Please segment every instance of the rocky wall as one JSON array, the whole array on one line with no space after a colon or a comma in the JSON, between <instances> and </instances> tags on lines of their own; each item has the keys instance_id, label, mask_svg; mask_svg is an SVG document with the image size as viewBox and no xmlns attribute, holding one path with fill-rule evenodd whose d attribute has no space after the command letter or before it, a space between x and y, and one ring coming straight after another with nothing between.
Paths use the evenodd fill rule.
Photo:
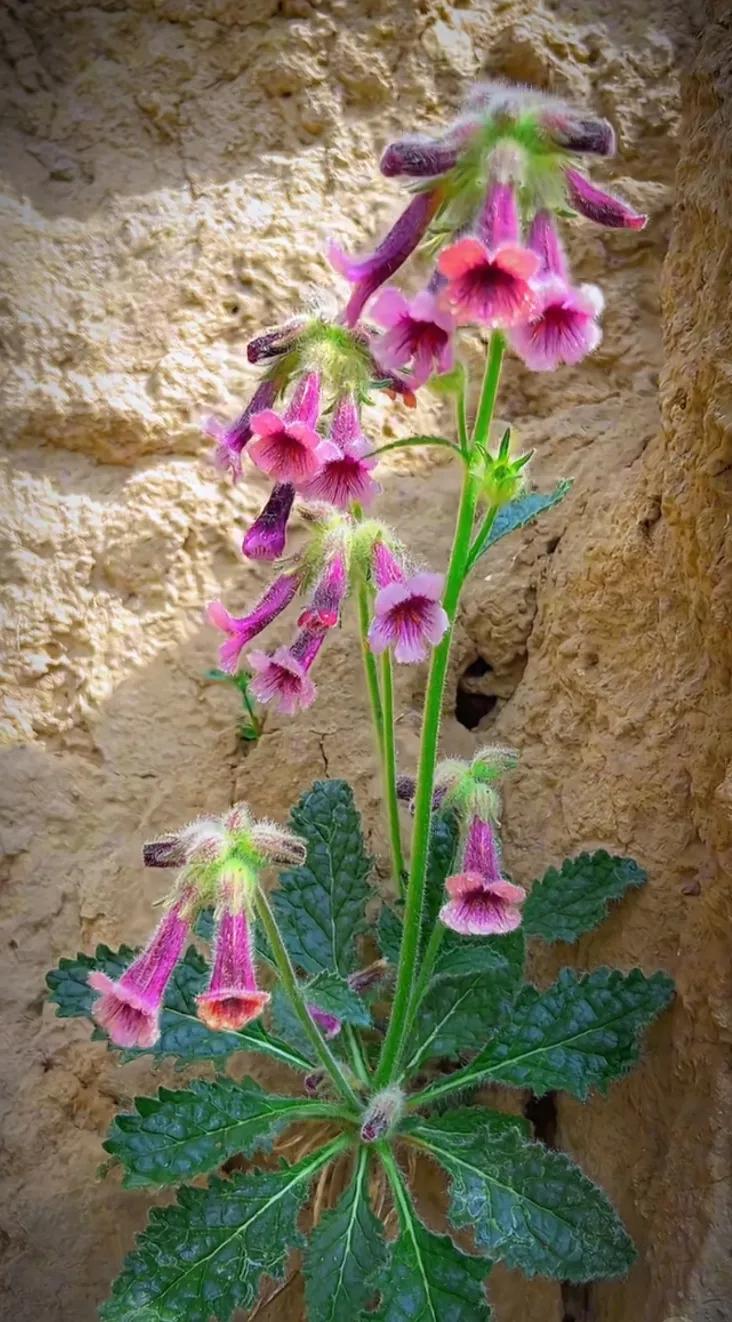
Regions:
<instances>
[{"instance_id":1,"label":"rocky wall","mask_svg":"<svg viewBox=\"0 0 732 1322\"><path fill-rule=\"evenodd\" d=\"M603 346L586 364L545 379L510 363L500 406L535 452L536 483L574 475L573 495L534 527L504 542L469 590L459 623L442 743L453 754L504 739L523 753L506 799L506 854L521 882L570 852L599 845L630 852L649 869L650 884L562 962L667 968L679 982L675 1009L653 1032L642 1068L589 1107L551 1098L538 1120L614 1196L642 1252L628 1280L575 1291L495 1273L500 1322L724 1322L732 1313L727 1235L729 986L732 754L729 539L732 328L729 305L732 199L732 36L726 8L656 0L465 0L460 4L390 0L99 0L9 1L2 10L1 370L3 707L1 928L3 1065L0 1260L7 1313L19 1321L91 1319L149 1201L95 1175L112 1111L157 1081L143 1062L120 1069L80 1023L58 1021L43 999L44 971L64 953L144 937L162 880L139 867L140 842L155 831L243 796L269 815L281 815L307 782L323 772L352 779L385 877L387 864L355 637L347 626L322 656L319 703L293 722L270 718L261 745L245 751L236 743L236 695L203 679L216 645L201 608L214 595L243 608L267 575L239 558L238 542L266 487L254 477L232 490L209 467L197 420L211 409L232 414L252 385L242 348L250 333L298 308L310 285L336 287L321 252L327 235L364 247L398 207L398 188L377 175L378 150L396 131L438 124L455 108L466 82L486 71L587 100L618 128L620 187L653 220L642 236L574 229L571 256L580 277L601 283L608 299ZM384 466L383 511L418 554L438 566L446 557L456 476L440 462L409 457ZM399 752L405 765L415 757L424 672L399 674ZM414 430L415 416L383 403L372 413L374 432L385 440ZM296 1280L260 1317L297 1316ZM437 404L421 404L415 424L426 431L442 424ZM557 963L552 953L535 970L549 979Z\"/></svg>"}]
</instances>

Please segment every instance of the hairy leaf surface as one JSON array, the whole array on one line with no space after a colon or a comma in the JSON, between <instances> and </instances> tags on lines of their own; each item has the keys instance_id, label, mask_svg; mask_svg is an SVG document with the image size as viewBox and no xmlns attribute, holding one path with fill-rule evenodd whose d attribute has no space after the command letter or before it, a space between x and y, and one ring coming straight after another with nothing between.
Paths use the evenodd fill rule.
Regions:
<instances>
[{"instance_id":1,"label":"hairy leaf surface","mask_svg":"<svg viewBox=\"0 0 732 1322\"><path fill-rule=\"evenodd\" d=\"M367 1152L361 1148L353 1180L333 1209L325 1213L310 1237L303 1264L306 1286L307 1322L356 1322L361 1310L375 1293L370 1281L382 1266L386 1252L381 1224L374 1215L369 1204L367 1176Z\"/></svg>"},{"instance_id":2,"label":"hairy leaf surface","mask_svg":"<svg viewBox=\"0 0 732 1322\"><path fill-rule=\"evenodd\" d=\"M382 1303L373 1316L375 1322L488 1322L491 1316L485 1293L485 1282L492 1265L490 1261L464 1253L453 1244L449 1237L433 1233L422 1224L412 1209L412 1215L392 1247L388 1263L377 1282L382 1292Z\"/></svg>"},{"instance_id":3,"label":"hairy leaf surface","mask_svg":"<svg viewBox=\"0 0 732 1322\"><path fill-rule=\"evenodd\" d=\"M292 961L307 973L315 974L323 970L333 971L345 976L354 969L356 958L356 938L363 928L365 905L370 893L367 882L373 862L365 851L360 816L355 807L351 787L343 780L317 781L292 810L290 825L293 831L307 842L308 853L305 865L280 873L280 887L272 896L273 907Z\"/></svg>"},{"instance_id":4,"label":"hairy leaf surface","mask_svg":"<svg viewBox=\"0 0 732 1322\"><path fill-rule=\"evenodd\" d=\"M628 888L643 885L647 878L646 873L630 858L612 856L602 849L591 854L587 853L565 860L559 869L550 868L541 880L534 883L523 909L523 925L527 935L539 936L545 940L573 942L583 933L596 927L606 915L609 903L622 897Z\"/></svg>"},{"instance_id":5,"label":"hairy leaf surface","mask_svg":"<svg viewBox=\"0 0 732 1322\"><path fill-rule=\"evenodd\" d=\"M524 527L544 511L558 504L570 492L572 485L571 479L558 482L553 491L547 493L529 492L519 496L507 504L499 511L485 545L478 559L482 557L495 543L514 531Z\"/></svg>"}]
</instances>

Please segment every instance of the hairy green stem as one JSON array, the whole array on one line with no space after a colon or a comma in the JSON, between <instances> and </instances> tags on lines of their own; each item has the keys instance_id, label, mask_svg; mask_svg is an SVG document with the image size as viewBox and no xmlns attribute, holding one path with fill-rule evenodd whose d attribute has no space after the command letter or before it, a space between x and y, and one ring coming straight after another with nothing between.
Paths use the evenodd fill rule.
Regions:
<instances>
[{"instance_id":1,"label":"hairy green stem","mask_svg":"<svg viewBox=\"0 0 732 1322\"><path fill-rule=\"evenodd\" d=\"M397 770L395 740L393 667L391 655L388 649L383 654L381 666L381 690L383 706L383 762L384 782L393 867L400 894L404 894L406 875L401 840L401 828L396 786Z\"/></svg>"},{"instance_id":2,"label":"hairy green stem","mask_svg":"<svg viewBox=\"0 0 732 1322\"><path fill-rule=\"evenodd\" d=\"M406 1229L412 1224L414 1217L414 1211L411 1200L405 1186L403 1177L390 1146L387 1142L381 1142L375 1145L380 1160L386 1172L393 1195L402 1228Z\"/></svg>"},{"instance_id":3,"label":"hairy green stem","mask_svg":"<svg viewBox=\"0 0 732 1322\"><path fill-rule=\"evenodd\" d=\"M484 551L500 507L496 505L489 508L478 532L475 537L469 553L466 572L469 572Z\"/></svg>"},{"instance_id":4,"label":"hairy green stem","mask_svg":"<svg viewBox=\"0 0 732 1322\"><path fill-rule=\"evenodd\" d=\"M256 901L257 911L276 964L281 984L289 999L305 1033L309 1040L320 1063L329 1075L343 1098L358 1110L360 1104L343 1071L309 1012L272 910L264 890L260 887L257 892Z\"/></svg>"},{"instance_id":5,"label":"hairy green stem","mask_svg":"<svg viewBox=\"0 0 732 1322\"><path fill-rule=\"evenodd\" d=\"M362 1046L359 1036L353 1025L343 1024L344 1039L347 1044L353 1065L354 1073L365 1086L369 1086L370 1078Z\"/></svg>"},{"instance_id":6,"label":"hairy green stem","mask_svg":"<svg viewBox=\"0 0 732 1322\"><path fill-rule=\"evenodd\" d=\"M444 925L437 919L434 924L426 947L420 963L419 973L415 981L407 1015L405 1037L409 1032L422 999L426 991L445 931Z\"/></svg>"},{"instance_id":7,"label":"hairy green stem","mask_svg":"<svg viewBox=\"0 0 732 1322\"><path fill-rule=\"evenodd\" d=\"M468 463L464 473L458 512L442 603L448 618L448 628L432 655L425 700L416 790L410 869L407 890L398 970L391 1015L375 1079L376 1087L384 1087L395 1078L405 1039L419 947L428 854L435 772L444 689L455 617L468 561L478 493L478 479ZM489 431L497 393L505 340L500 333L493 333L491 340L472 439L474 446L484 444Z\"/></svg>"},{"instance_id":8,"label":"hairy green stem","mask_svg":"<svg viewBox=\"0 0 732 1322\"><path fill-rule=\"evenodd\" d=\"M369 590L367 582L362 578L358 588L358 606L361 646L365 675L380 758L384 762L384 713L383 713L376 660L368 645L368 633L371 616Z\"/></svg>"}]
</instances>

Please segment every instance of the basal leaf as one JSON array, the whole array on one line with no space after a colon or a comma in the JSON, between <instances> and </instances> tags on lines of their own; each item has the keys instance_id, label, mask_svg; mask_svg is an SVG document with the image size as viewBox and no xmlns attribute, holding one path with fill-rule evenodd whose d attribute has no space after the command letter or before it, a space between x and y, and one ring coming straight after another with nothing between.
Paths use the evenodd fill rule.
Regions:
<instances>
[{"instance_id":1,"label":"basal leaf","mask_svg":"<svg viewBox=\"0 0 732 1322\"><path fill-rule=\"evenodd\" d=\"M556 983L544 992L525 985L496 1036L466 1068L451 1077L453 1087L473 1087L488 1081L528 1088L539 1096L550 1090L564 1089L584 1101L594 1087L605 1094L612 1080L626 1073L638 1060L640 1034L669 1003L673 995L673 981L661 972L647 978L638 968L627 973L603 968L581 976L569 969L562 970Z\"/></svg>"},{"instance_id":2,"label":"basal leaf","mask_svg":"<svg viewBox=\"0 0 732 1322\"><path fill-rule=\"evenodd\" d=\"M293 962L309 974L330 970L345 976L353 970L356 957L356 938L363 928L365 905L370 893L367 881L373 863L364 848L360 817L355 807L351 788L342 780L318 781L292 811L290 824L295 833L306 840L308 847L307 861L303 866L283 872L280 878L280 887L272 896L273 908Z\"/></svg>"},{"instance_id":3,"label":"basal leaf","mask_svg":"<svg viewBox=\"0 0 732 1322\"><path fill-rule=\"evenodd\" d=\"M456 1131L449 1113L421 1123L409 1136L434 1155L451 1177L450 1219L457 1228L470 1226L479 1247L529 1276L540 1275L577 1282L625 1274L635 1255L633 1245L607 1197L565 1155L523 1138L516 1130L480 1128L468 1135L462 1126Z\"/></svg>"},{"instance_id":4,"label":"basal leaf","mask_svg":"<svg viewBox=\"0 0 732 1322\"><path fill-rule=\"evenodd\" d=\"M175 1204L152 1210L147 1228L139 1238L99 1316L106 1322L194 1322L228 1322L236 1308L249 1309L255 1301L263 1275L281 1280L289 1251L303 1241L297 1229L298 1217L314 1173L343 1147L340 1140L293 1166L284 1165L276 1171L259 1170L232 1176L229 1180L212 1179L207 1188L182 1187Z\"/></svg>"},{"instance_id":5,"label":"basal leaf","mask_svg":"<svg viewBox=\"0 0 732 1322\"><path fill-rule=\"evenodd\" d=\"M212 1081L193 1080L184 1091L161 1088L156 1096L135 1098L135 1113L117 1115L104 1146L125 1168L124 1185L131 1187L153 1184L176 1184L215 1169L237 1152L249 1156L259 1149L269 1149L274 1138L292 1121L323 1116L329 1112L323 1105L295 1097L284 1097L266 1094L251 1078L238 1083L227 1076Z\"/></svg>"},{"instance_id":6,"label":"basal leaf","mask_svg":"<svg viewBox=\"0 0 732 1322\"><path fill-rule=\"evenodd\" d=\"M207 965L195 948L190 947L177 967L169 984L162 1015L160 1040L152 1048L124 1051L127 1058L144 1054L158 1057L173 1056L184 1062L211 1060L222 1061L235 1052L256 1051L269 1055L299 1070L309 1070L312 1064L300 1054L269 1035L258 1021L237 1032L220 1032L209 1029L196 1015L195 997L206 985ZM101 944L93 957L81 954L74 959L62 959L57 969L48 974L47 982L60 1016L90 1018L94 994L87 981L89 972L97 968L117 979L136 953L125 946L116 952ZM95 1028L95 1037L104 1038L102 1031Z\"/></svg>"},{"instance_id":7,"label":"basal leaf","mask_svg":"<svg viewBox=\"0 0 732 1322\"><path fill-rule=\"evenodd\" d=\"M360 1312L376 1291L369 1281L382 1266L386 1252L381 1225L372 1212L368 1196L366 1148L360 1148L353 1180L334 1208L322 1217L310 1238L303 1260L308 1322L356 1322Z\"/></svg>"},{"instance_id":8,"label":"basal leaf","mask_svg":"<svg viewBox=\"0 0 732 1322\"><path fill-rule=\"evenodd\" d=\"M640 886L646 881L646 873L632 859L612 856L602 849L591 854L586 853L565 861L559 869L550 868L541 880L534 883L524 907L523 925L527 935L535 935L547 940L573 942L583 933L592 929L605 917L609 902L620 898L629 887Z\"/></svg>"},{"instance_id":9,"label":"basal leaf","mask_svg":"<svg viewBox=\"0 0 732 1322\"><path fill-rule=\"evenodd\" d=\"M447 1236L435 1234L424 1226L410 1206L410 1213L403 1223L400 1234L391 1249L388 1262L376 1282L382 1292L382 1302L375 1314L367 1315L377 1322L488 1322L491 1316L485 1292L485 1282L492 1265L491 1261L463 1253Z\"/></svg>"},{"instance_id":10,"label":"basal leaf","mask_svg":"<svg viewBox=\"0 0 732 1322\"><path fill-rule=\"evenodd\" d=\"M571 490L572 484L571 480L562 480L548 493L528 492L511 501L499 511L485 544L477 558L479 559L498 541L512 532L525 526L544 511L558 504Z\"/></svg>"},{"instance_id":11,"label":"basal leaf","mask_svg":"<svg viewBox=\"0 0 732 1322\"><path fill-rule=\"evenodd\" d=\"M517 983L522 977L525 954L525 942L523 932L521 927L514 932L490 937L466 937L447 929L443 938L435 965L433 977L458 977L476 973L497 971L505 973Z\"/></svg>"},{"instance_id":12,"label":"basal leaf","mask_svg":"<svg viewBox=\"0 0 732 1322\"><path fill-rule=\"evenodd\" d=\"M456 1147L463 1138L472 1144L476 1131L486 1128L490 1133L500 1135L508 1131L515 1131L525 1138L531 1138L531 1124L523 1115L499 1111L483 1106L468 1106L453 1107L449 1112L450 1132ZM412 1115L403 1119L399 1126L399 1133L406 1137L413 1133L420 1137L429 1129L431 1121L421 1116Z\"/></svg>"},{"instance_id":13,"label":"basal leaf","mask_svg":"<svg viewBox=\"0 0 732 1322\"><path fill-rule=\"evenodd\" d=\"M413 1073L424 1060L436 1057L453 1058L463 1052L473 1051L484 1040L489 1026L506 1013L516 994L517 987L513 971L508 967L487 972L481 970L463 977L441 977L431 983L417 1011L405 1054L405 1074Z\"/></svg>"},{"instance_id":14,"label":"basal leaf","mask_svg":"<svg viewBox=\"0 0 732 1322\"><path fill-rule=\"evenodd\" d=\"M444 883L447 876L452 872L458 843L459 834L457 820L452 812L433 815L431 824L429 850L426 873L423 913L423 941L428 936L444 901Z\"/></svg>"}]
</instances>

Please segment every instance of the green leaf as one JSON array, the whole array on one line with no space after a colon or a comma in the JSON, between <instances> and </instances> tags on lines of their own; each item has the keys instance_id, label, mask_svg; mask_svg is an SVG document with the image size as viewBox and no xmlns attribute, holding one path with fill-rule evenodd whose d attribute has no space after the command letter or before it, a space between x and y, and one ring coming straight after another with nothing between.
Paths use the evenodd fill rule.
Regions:
<instances>
[{"instance_id":1,"label":"green leaf","mask_svg":"<svg viewBox=\"0 0 732 1322\"><path fill-rule=\"evenodd\" d=\"M516 994L516 981L512 970L507 967L486 972L482 969L463 977L440 977L432 982L419 1006L407 1046L404 1074L411 1074L427 1059L438 1057L453 1058L463 1052L471 1052L485 1038L486 1028L507 1012Z\"/></svg>"},{"instance_id":2,"label":"green leaf","mask_svg":"<svg viewBox=\"0 0 732 1322\"><path fill-rule=\"evenodd\" d=\"M360 1148L353 1180L334 1208L323 1216L311 1236L304 1257L303 1265L308 1322L356 1322L360 1311L375 1292L369 1280L382 1266L386 1252L381 1224L374 1215L369 1204L367 1176L368 1155L365 1148Z\"/></svg>"},{"instance_id":3,"label":"green leaf","mask_svg":"<svg viewBox=\"0 0 732 1322\"><path fill-rule=\"evenodd\" d=\"M506 972L516 984L520 981L523 971L525 952L525 942L523 932L520 927L515 932L488 937L467 937L447 929L443 938L433 973L433 978L464 976L480 972Z\"/></svg>"},{"instance_id":4,"label":"green leaf","mask_svg":"<svg viewBox=\"0 0 732 1322\"><path fill-rule=\"evenodd\" d=\"M331 969L345 976L354 969L356 954L356 938L364 926L364 909L371 892L367 883L373 862L365 852L359 814L355 808L351 789L344 780L318 781L291 812L291 828L308 843L308 856L305 865L281 873L280 888L272 895L272 903L282 934L293 962L309 974Z\"/></svg>"},{"instance_id":5,"label":"green leaf","mask_svg":"<svg viewBox=\"0 0 732 1322\"><path fill-rule=\"evenodd\" d=\"M550 493L531 492L526 493L511 501L499 511L484 545L476 559L480 559L497 541L528 524L541 513L559 503L571 490L572 484L571 480L561 480Z\"/></svg>"},{"instance_id":6,"label":"green leaf","mask_svg":"<svg viewBox=\"0 0 732 1322\"><path fill-rule=\"evenodd\" d=\"M153 1048L125 1050L127 1059L147 1054L157 1057L174 1056L185 1062L212 1060L222 1062L234 1052L256 1051L273 1057L295 1069L309 1071L312 1067L308 1059L268 1034L258 1020L241 1030L221 1032L209 1029L196 1015L195 996L205 988L208 970L205 962L195 948L190 947L176 968L168 986L161 1021L161 1036ZM62 959L57 969L48 974L47 982L60 1016L91 1018L91 1008L95 995L87 981L89 972L98 968L116 980L129 964L135 952L125 946L116 952L101 944L93 957L81 954L74 959ZM104 1038L102 1031L95 1028L94 1038Z\"/></svg>"},{"instance_id":7,"label":"green leaf","mask_svg":"<svg viewBox=\"0 0 732 1322\"><path fill-rule=\"evenodd\" d=\"M403 926L402 921L393 908L387 905L383 905L380 912L377 925L377 935L379 947L382 954L392 965L396 966L398 962Z\"/></svg>"},{"instance_id":8,"label":"green leaf","mask_svg":"<svg viewBox=\"0 0 732 1322\"><path fill-rule=\"evenodd\" d=\"M375 1322L488 1322L492 1314L486 1299L484 1284L493 1264L488 1260L463 1253L447 1236L435 1234L423 1225L405 1198L401 1233L392 1248L388 1262L375 1282L382 1292L382 1302L376 1313L367 1315Z\"/></svg>"},{"instance_id":9,"label":"green leaf","mask_svg":"<svg viewBox=\"0 0 732 1322\"><path fill-rule=\"evenodd\" d=\"M182 1187L175 1204L152 1210L147 1228L138 1239L135 1250L128 1256L108 1302L100 1309L103 1322L205 1322L213 1318L227 1322L236 1308L249 1309L255 1301L262 1276L282 1279L289 1250L302 1242L296 1223L313 1174L342 1148L342 1139L293 1166L235 1174L228 1180L212 1179L207 1188Z\"/></svg>"},{"instance_id":10,"label":"green leaf","mask_svg":"<svg viewBox=\"0 0 732 1322\"><path fill-rule=\"evenodd\" d=\"M648 978L637 968L626 973L603 968L581 976L569 969L562 970L556 983L544 992L525 985L496 1036L465 1069L451 1076L450 1084L457 1088L475 1087L487 1081L531 1089L537 1096L561 1088L584 1101L594 1087L605 1094L612 1080L628 1072L638 1059L640 1034L669 1003L674 991L672 980L660 972Z\"/></svg>"},{"instance_id":11,"label":"green leaf","mask_svg":"<svg viewBox=\"0 0 732 1322\"><path fill-rule=\"evenodd\" d=\"M531 1138L531 1124L523 1115L500 1111L487 1107L470 1105L452 1108L449 1113L451 1135L458 1141L463 1137L471 1141L477 1131L484 1128L497 1135L513 1131L526 1138ZM431 1122L423 1117L417 1115L404 1117L399 1126L399 1134L407 1138L412 1133L420 1137Z\"/></svg>"},{"instance_id":12,"label":"green leaf","mask_svg":"<svg viewBox=\"0 0 732 1322\"><path fill-rule=\"evenodd\" d=\"M645 871L631 859L609 855L605 850L599 850L592 854L584 853L575 858L566 860L559 869L550 868L541 880L534 883L524 907L523 925L527 935L535 935L547 940L573 942L583 933L595 927L606 915L609 902L620 898L628 888L643 885L647 879Z\"/></svg>"},{"instance_id":13,"label":"green leaf","mask_svg":"<svg viewBox=\"0 0 732 1322\"><path fill-rule=\"evenodd\" d=\"M302 988L308 1003L325 1012L334 1015L343 1022L364 1028L371 1025L371 1015L367 1006L360 996L350 986L347 981L336 973L324 971L317 975Z\"/></svg>"},{"instance_id":14,"label":"green leaf","mask_svg":"<svg viewBox=\"0 0 732 1322\"><path fill-rule=\"evenodd\" d=\"M239 1084L227 1076L212 1081L194 1080L185 1090L173 1091L162 1087L156 1097L135 1098L136 1113L117 1115L103 1146L125 1166L124 1184L128 1187L175 1184L217 1168L237 1152L249 1156L259 1149L269 1149L274 1138L295 1119L321 1117L329 1111L323 1105L295 1097L283 1097L267 1094L250 1078Z\"/></svg>"},{"instance_id":15,"label":"green leaf","mask_svg":"<svg viewBox=\"0 0 732 1322\"><path fill-rule=\"evenodd\" d=\"M450 1219L457 1228L471 1227L477 1245L530 1277L538 1274L574 1282L623 1275L635 1257L633 1245L607 1197L567 1157L521 1137L516 1130L481 1127L466 1133L463 1121L456 1126L450 1113L422 1122L409 1136L436 1157L451 1177Z\"/></svg>"}]
</instances>

